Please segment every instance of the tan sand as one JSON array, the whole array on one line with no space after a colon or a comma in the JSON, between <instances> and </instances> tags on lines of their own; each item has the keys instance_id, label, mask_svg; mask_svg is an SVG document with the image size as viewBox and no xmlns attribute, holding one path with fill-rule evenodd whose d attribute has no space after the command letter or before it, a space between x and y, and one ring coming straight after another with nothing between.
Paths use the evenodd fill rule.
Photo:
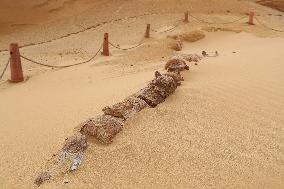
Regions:
<instances>
[{"instance_id":1,"label":"tan sand","mask_svg":"<svg viewBox=\"0 0 284 189\"><path fill-rule=\"evenodd\" d=\"M206 38L194 43L184 43L183 53L199 53L203 50L211 52L218 50L221 56L214 58L206 58L197 66L191 65L191 71L183 74L185 80L175 93L155 109L144 110L130 120L111 145L103 146L91 142L82 165L76 172L45 184L40 188L284 188L284 88L283 57L281 53L284 46L284 35L264 29L259 26L248 26L241 22L226 27L253 33L218 32L206 33ZM31 77L26 82L14 85L5 82L0 84L0 188L37 188L33 183L36 176L42 169L47 161L62 145L65 138L71 135L78 124L90 117L100 114L103 107L116 103L145 86L154 76L154 71L163 69L165 63L173 53L168 47L169 39L165 36L191 31L208 25L195 22L185 25L170 33L156 34L141 47L129 52L123 52L111 49L112 57L99 57L96 63L58 70L47 69L23 62L26 76ZM156 29L162 30L166 27L171 27L173 22L182 17L178 12L190 7L188 1L182 0L174 10L172 1L163 0L151 6L151 0L134 2L126 0L120 7L118 2L96 1L96 6L89 1L91 8L109 3L106 9L115 11L115 16L128 17L149 11L172 11L172 14L154 15L125 19L115 22L110 22L99 28L50 43L21 50L22 54L53 64L70 64L90 57L100 44L103 32L108 31L113 41L124 46L130 46L137 43L143 35L146 23L151 22ZM61 14L68 13L68 8L63 9L44 21L33 21L42 23L42 27L28 26L16 33L2 35L0 48L6 48L8 43L13 39L22 43L34 42L57 37L77 29L76 23L80 23L86 17L84 24L92 24L101 22L90 16L92 11L83 6L76 18L72 17L64 19ZM212 5L206 1L192 1L191 6L195 7L197 15L220 21L237 18L252 7L260 13L277 12L246 1L218 1L214 0ZM283 28L283 18L263 16L262 18L273 27ZM3 61L7 59L7 53L0 53L1 69ZM136 11L129 9L135 4L142 8ZM233 11L234 16L224 15L227 9ZM67 2L66 7L76 6ZM113 18L106 14L104 19ZM98 11L94 15L104 15Z\"/></svg>"}]
</instances>

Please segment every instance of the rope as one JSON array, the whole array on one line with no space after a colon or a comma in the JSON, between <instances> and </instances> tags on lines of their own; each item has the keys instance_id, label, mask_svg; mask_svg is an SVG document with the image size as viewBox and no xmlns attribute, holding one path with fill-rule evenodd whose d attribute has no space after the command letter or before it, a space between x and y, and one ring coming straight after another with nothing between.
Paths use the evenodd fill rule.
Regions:
<instances>
[{"instance_id":1,"label":"rope","mask_svg":"<svg viewBox=\"0 0 284 189\"><path fill-rule=\"evenodd\" d=\"M82 33L83 33L92 29L94 29L98 27L100 27L113 22L117 22L123 20L123 18L116 18L118 19L113 19L108 21L102 22L95 25L92 25L82 29L82 30L77 31L66 34L49 40L36 43L31 43L20 46L19 48L23 48L28 47L40 45L53 42L64 38L70 37L72 35L76 35ZM142 17L150 15L157 15L160 13L144 13L142 14L128 17L127 19L130 19ZM9 51L8 49L1 49L0 52L4 52Z\"/></svg>"},{"instance_id":2,"label":"rope","mask_svg":"<svg viewBox=\"0 0 284 189\"><path fill-rule=\"evenodd\" d=\"M30 47L33 46L40 45L48 43L74 35L85 32L86 31L99 27L112 22L114 21L115 22L120 21L123 19L121 18L117 18L119 19L115 19L93 25L90 26L78 31L69 33L49 40L36 43L31 43L20 46L20 48ZM245 16L240 18L236 20L221 23L211 22L205 20L192 15L193 14L189 14L190 16L200 22L210 24L229 24L237 22L245 18L247 17ZM146 16L151 15L159 15L159 13L146 13L142 14L135 16L128 17L129 19L134 18ZM283 30L274 29L269 27L258 21L260 24L269 29L280 32L284 32ZM0 49L0 53L3 52L7 52L10 50L6 49ZM172 31L175 27L172 28L165 31L160 32L161 33ZM169 12L167 13L161 13L164 14L172 14L176 12ZM158 32L157 30L153 29L151 29L151 31L156 32Z\"/></svg>"},{"instance_id":3,"label":"rope","mask_svg":"<svg viewBox=\"0 0 284 189\"><path fill-rule=\"evenodd\" d=\"M102 44L101 46L97 52L96 52L94 56L89 59L85 61L73 64L60 66L54 65L50 65L42 63L26 57L22 55L20 55L20 57L32 63L47 67L56 68L65 68L79 65L83 64L88 63L94 59L98 54L101 50L102 48Z\"/></svg>"},{"instance_id":4,"label":"rope","mask_svg":"<svg viewBox=\"0 0 284 189\"><path fill-rule=\"evenodd\" d=\"M166 33L172 31L178 27L180 25L178 24L176 25L171 28L164 31L158 32L161 33Z\"/></svg>"},{"instance_id":5,"label":"rope","mask_svg":"<svg viewBox=\"0 0 284 189\"><path fill-rule=\"evenodd\" d=\"M1 81L7 69L10 62L10 58L9 57L8 61L5 66L3 71L2 72L0 76L0 79Z\"/></svg>"},{"instance_id":6,"label":"rope","mask_svg":"<svg viewBox=\"0 0 284 189\"><path fill-rule=\"evenodd\" d=\"M6 49L2 49L1 51L0 49L0 53L3 52L8 52L10 50Z\"/></svg>"},{"instance_id":7,"label":"rope","mask_svg":"<svg viewBox=\"0 0 284 189\"><path fill-rule=\"evenodd\" d=\"M114 45L113 43L109 42L108 43L113 47L117 49L126 51L129 50L136 48L142 45L143 44L145 43L143 42L142 40L139 44L128 48L121 48L117 46L119 45Z\"/></svg>"},{"instance_id":8,"label":"rope","mask_svg":"<svg viewBox=\"0 0 284 189\"><path fill-rule=\"evenodd\" d=\"M280 30L272 28L268 26L267 26L260 21L257 17L255 17L256 21L262 26L268 29L278 32L284 32L284 30Z\"/></svg>"},{"instance_id":9,"label":"rope","mask_svg":"<svg viewBox=\"0 0 284 189\"><path fill-rule=\"evenodd\" d=\"M210 24L230 24L235 23L247 17L248 16L244 16L235 20L226 22L219 23L215 22L211 22L204 20L192 15L193 14L189 14L190 16L200 22Z\"/></svg>"},{"instance_id":10,"label":"rope","mask_svg":"<svg viewBox=\"0 0 284 189\"><path fill-rule=\"evenodd\" d=\"M157 31L159 30L151 29L151 31L158 33L166 33L172 31L179 26L179 23L178 22L182 20L177 20L179 21L175 21L177 22L173 27L163 31L159 32Z\"/></svg>"}]
</instances>

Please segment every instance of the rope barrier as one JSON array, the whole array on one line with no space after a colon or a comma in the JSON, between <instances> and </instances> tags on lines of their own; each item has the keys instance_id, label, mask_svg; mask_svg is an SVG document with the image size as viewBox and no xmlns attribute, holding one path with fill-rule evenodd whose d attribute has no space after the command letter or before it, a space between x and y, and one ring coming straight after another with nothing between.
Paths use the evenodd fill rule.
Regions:
<instances>
[{"instance_id":1,"label":"rope barrier","mask_svg":"<svg viewBox=\"0 0 284 189\"><path fill-rule=\"evenodd\" d=\"M221 23L215 22L210 22L205 20L192 15L193 14L189 14L190 16L200 22L208 24L230 24L235 23L245 18L247 18L247 16L244 16L235 20L227 22L219 22Z\"/></svg>"},{"instance_id":2,"label":"rope barrier","mask_svg":"<svg viewBox=\"0 0 284 189\"><path fill-rule=\"evenodd\" d=\"M10 50L6 49L2 49L1 51L0 49L0 53L4 52L8 52Z\"/></svg>"},{"instance_id":3,"label":"rope barrier","mask_svg":"<svg viewBox=\"0 0 284 189\"><path fill-rule=\"evenodd\" d=\"M142 45L143 44L145 43L143 42L142 40L139 44L132 47L126 48L121 48L117 45L112 44L114 43L108 42L112 47L113 47L117 49L126 51L129 50L136 48Z\"/></svg>"},{"instance_id":4,"label":"rope barrier","mask_svg":"<svg viewBox=\"0 0 284 189\"><path fill-rule=\"evenodd\" d=\"M177 22L172 28L159 32L158 30L152 29L150 30L156 33L166 33L172 31L178 27L179 25L179 23L177 23L183 20L179 20L177 21L175 22Z\"/></svg>"},{"instance_id":5,"label":"rope barrier","mask_svg":"<svg viewBox=\"0 0 284 189\"><path fill-rule=\"evenodd\" d=\"M272 28L264 24L256 17L255 16L256 21L262 26L273 31L280 32L284 32L284 30L280 30Z\"/></svg>"},{"instance_id":6,"label":"rope barrier","mask_svg":"<svg viewBox=\"0 0 284 189\"><path fill-rule=\"evenodd\" d=\"M25 44L25 45L20 46L20 48L30 47L33 46L40 45L48 43L61 39L87 31L104 25L113 21L115 22L118 21L122 20L122 18L117 18L119 19L116 19L100 23L96 24L97 25L92 25L81 30L74 32L69 33L56 38L51 39L49 40L36 43ZM229 24L237 22L247 17L248 16L245 16L235 20L227 22L219 22L221 23L215 22L211 22L197 17L191 14L188 15L190 16L201 23L214 24ZM274 31L280 32L284 32L284 30L280 30L269 27L264 24L256 18L260 25L264 26L265 28L270 29ZM153 15L158 15L158 13L146 13L137 16L133 16L129 17L130 19L144 16ZM159 33L164 33L174 30L177 26L174 26L174 27L164 31L159 32ZM10 50L6 49L0 49L0 53L3 52L7 52ZM158 32L157 30L153 29L151 29L151 31L156 32L158 33ZM164 14L168 14L170 13L166 13Z\"/></svg>"},{"instance_id":7,"label":"rope barrier","mask_svg":"<svg viewBox=\"0 0 284 189\"><path fill-rule=\"evenodd\" d=\"M1 81L7 69L10 62L10 58L9 57L8 61L5 66L3 71L2 72L0 76L0 79Z\"/></svg>"},{"instance_id":8,"label":"rope barrier","mask_svg":"<svg viewBox=\"0 0 284 189\"><path fill-rule=\"evenodd\" d=\"M20 57L32 63L47 67L56 68L65 68L79 65L83 64L88 63L91 61L98 55L102 48L102 44L101 46L97 52L96 52L94 56L93 56L89 59L85 61L69 65L58 66L54 65L50 65L42 63L26 57L22 55L20 55Z\"/></svg>"},{"instance_id":9,"label":"rope barrier","mask_svg":"<svg viewBox=\"0 0 284 189\"><path fill-rule=\"evenodd\" d=\"M117 22L123 20L123 18L119 18L115 19L99 23L95 25L92 25L81 30L74 32L73 32L60 36L59 37L44 41L36 43L25 44L19 47L22 48L34 46L40 45L53 42L54 41L69 37L73 35L76 35L87 31L104 25L110 23ZM150 15L157 15L160 13L144 13L136 16L132 16L128 17L128 19L137 18ZM7 49L1 49L0 52L5 52L10 51ZM167 12L166 14L168 14Z\"/></svg>"},{"instance_id":10,"label":"rope barrier","mask_svg":"<svg viewBox=\"0 0 284 189\"><path fill-rule=\"evenodd\" d=\"M22 58L32 63L47 67L56 68L65 68L87 63L93 60L98 54L101 50L103 46L102 44L101 46L94 56L93 56L89 59L85 61L69 65L57 66L59 65L51 65L39 62L25 56L21 55L19 56ZM70 33L60 37L50 40L38 43L33 43L20 46L20 48L42 44L47 43L63 38L68 37L72 35L78 34L85 31L95 28L104 24L106 24L109 22L105 22L85 28L82 30L75 32ZM191 14L188 15L190 16L199 22L203 23L212 24L228 24L235 23L246 18L248 16L244 16L235 20L230 21L226 22L210 22L201 18L198 17ZM117 49L126 51L129 50L136 48L144 44L143 39L136 45L128 48L122 48L118 45L116 45L112 42L108 42L111 46ZM177 20L174 24L174 26L168 29L163 31L158 32L160 31L153 29L150 30L157 33L164 33L172 31L177 28L180 24L181 20ZM266 28L277 32L284 32L284 30L276 29L270 27L261 22L258 17L255 17L256 21L262 26ZM3 79L2 78L5 73L10 62L10 58L7 64L6 64L4 69L0 76L1 76L0 79ZM138 17L152 14L153 15L155 13L148 13L150 14L145 14L136 16L132 16L134 17ZM0 52L4 52L9 51L8 49L2 49ZM116 19L113 21L118 21L122 19Z\"/></svg>"},{"instance_id":11,"label":"rope barrier","mask_svg":"<svg viewBox=\"0 0 284 189\"><path fill-rule=\"evenodd\" d=\"M136 48L142 45L143 43L144 45L143 38L142 40L139 44L132 47L126 48L122 48L118 46L120 45L116 45L110 42L108 42L111 46L117 49L126 51L129 50ZM176 25L171 28L164 31L158 32L160 33L165 33L173 30L179 26L179 25L178 21L179 22L182 20L178 20ZM159 31L152 29L150 30L152 31L157 32Z\"/></svg>"},{"instance_id":12,"label":"rope barrier","mask_svg":"<svg viewBox=\"0 0 284 189\"><path fill-rule=\"evenodd\" d=\"M176 25L171 28L164 31L158 32L161 33L166 33L174 30L180 25L178 24Z\"/></svg>"}]
</instances>

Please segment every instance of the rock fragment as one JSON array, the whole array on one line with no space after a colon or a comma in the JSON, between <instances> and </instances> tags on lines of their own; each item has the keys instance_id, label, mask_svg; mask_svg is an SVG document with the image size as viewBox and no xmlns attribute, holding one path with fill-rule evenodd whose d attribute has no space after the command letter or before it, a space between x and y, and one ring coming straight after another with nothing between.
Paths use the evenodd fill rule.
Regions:
<instances>
[{"instance_id":1,"label":"rock fragment","mask_svg":"<svg viewBox=\"0 0 284 189\"><path fill-rule=\"evenodd\" d=\"M166 63L165 68L167 71L172 72L178 72L186 70L189 70L189 66L187 65L185 61L181 56L176 55L172 57L171 57L169 61Z\"/></svg>"},{"instance_id":2,"label":"rock fragment","mask_svg":"<svg viewBox=\"0 0 284 189\"><path fill-rule=\"evenodd\" d=\"M146 87L142 89L136 94L135 95L139 98L143 100L151 107L155 107L159 104L165 101L166 98L176 90L177 86L177 85L173 78L169 76L160 74L159 72L156 72L155 75L156 78L151 81Z\"/></svg>"},{"instance_id":3,"label":"rock fragment","mask_svg":"<svg viewBox=\"0 0 284 189\"><path fill-rule=\"evenodd\" d=\"M102 115L95 118L96 119L91 119L82 124L82 126L81 133L92 136L94 136L100 143L105 144L110 144L113 140L114 137L122 130L124 123L123 119L116 117L115 117L108 115Z\"/></svg>"},{"instance_id":4,"label":"rock fragment","mask_svg":"<svg viewBox=\"0 0 284 189\"><path fill-rule=\"evenodd\" d=\"M184 81L184 79L181 75L180 72L168 72L163 75L165 75L171 77L172 77L178 87L179 86L181 85L181 81Z\"/></svg>"},{"instance_id":5,"label":"rock fragment","mask_svg":"<svg viewBox=\"0 0 284 189\"><path fill-rule=\"evenodd\" d=\"M131 117L145 108L148 107L148 104L143 100L139 98L135 97L129 97L123 101L113 105L114 106L108 106L102 109L105 115L110 115L116 117L121 118L125 120Z\"/></svg>"},{"instance_id":6,"label":"rock fragment","mask_svg":"<svg viewBox=\"0 0 284 189\"><path fill-rule=\"evenodd\" d=\"M162 89L162 90L166 92L166 97L167 97L171 94L176 90L177 86L173 78L167 75L164 75L160 74L157 70L155 73L155 79L152 80L149 84L149 85L153 85L157 87Z\"/></svg>"},{"instance_id":7,"label":"rock fragment","mask_svg":"<svg viewBox=\"0 0 284 189\"><path fill-rule=\"evenodd\" d=\"M138 98L139 98L145 101L149 106L153 108L157 106L159 104L165 101L166 96L166 92L162 89L155 86L154 85L150 86L148 84L148 86L142 89L136 94Z\"/></svg>"},{"instance_id":8,"label":"rock fragment","mask_svg":"<svg viewBox=\"0 0 284 189\"><path fill-rule=\"evenodd\" d=\"M69 153L73 153L72 154L83 152L86 150L88 145L87 142L86 136L79 133L76 133L76 134L72 136L67 138L65 141L65 143L62 149L63 152L71 154Z\"/></svg>"}]
</instances>

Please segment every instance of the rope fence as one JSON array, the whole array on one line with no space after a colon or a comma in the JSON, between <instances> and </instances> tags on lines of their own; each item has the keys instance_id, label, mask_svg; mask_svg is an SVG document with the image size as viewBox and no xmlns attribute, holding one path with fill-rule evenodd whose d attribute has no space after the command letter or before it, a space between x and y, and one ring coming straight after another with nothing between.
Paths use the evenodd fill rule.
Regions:
<instances>
[{"instance_id":1,"label":"rope fence","mask_svg":"<svg viewBox=\"0 0 284 189\"><path fill-rule=\"evenodd\" d=\"M127 51L128 50L134 49L138 47L139 47L144 44L143 40L141 40L142 41L137 44L137 45L127 48L122 48L118 45L113 44L112 42L108 42L110 46L111 46L119 50Z\"/></svg>"},{"instance_id":2,"label":"rope fence","mask_svg":"<svg viewBox=\"0 0 284 189\"><path fill-rule=\"evenodd\" d=\"M46 67L55 68L64 68L71 67L79 65L88 63L90 62L98 55L102 48L102 45L101 45L97 52L89 59L85 61L73 64L67 65L57 66L59 65L51 65L42 63L34 60L30 58L28 58L22 55L20 55L20 57L27 61L29 61L31 63Z\"/></svg>"},{"instance_id":3,"label":"rope fence","mask_svg":"<svg viewBox=\"0 0 284 189\"><path fill-rule=\"evenodd\" d=\"M159 31L155 29L151 29L152 32L159 33L166 33L174 30L178 27L180 26L181 22L182 21L184 20L178 20L178 22L177 20L175 24L174 22L174 26L168 29L163 31Z\"/></svg>"},{"instance_id":4,"label":"rope fence","mask_svg":"<svg viewBox=\"0 0 284 189\"><path fill-rule=\"evenodd\" d=\"M265 28L276 32L284 32L284 28L283 30L275 29L271 27L268 26L261 21L260 21L258 17L255 17L255 18L258 23L259 24Z\"/></svg>"},{"instance_id":5,"label":"rope fence","mask_svg":"<svg viewBox=\"0 0 284 189\"><path fill-rule=\"evenodd\" d=\"M203 19L197 17L191 14L189 15L196 20L201 23L212 24L230 24L238 22L248 17L246 16L244 16L235 20L230 21L226 22L219 22L221 23L215 22L210 22Z\"/></svg>"},{"instance_id":6,"label":"rope fence","mask_svg":"<svg viewBox=\"0 0 284 189\"><path fill-rule=\"evenodd\" d=\"M108 33L105 33L104 38L104 42L95 53L92 57L84 61L68 65L55 65L43 63L41 62L20 54L19 49L25 47L38 45L47 43L73 35L78 34L91 29L95 28L104 24L109 23L104 21L104 23L91 26L77 32L70 33L55 39L50 40L34 44L29 44L21 46L18 46L18 44L10 44L10 57L7 63L5 64L4 69L1 73L0 80L2 79L7 69L9 64L11 63L11 79L14 71L19 75L21 75L22 70L21 65L21 58L31 63L46 67L55 68L66 68L88 63L95 59L98 55L103 48L102 55L109 56L109 46L110 46L119 50L127 51L133 49L137 48L145 43L144 38L140 41L135 45L127 48L123 48L108 40ZM185 12L185 16L184 20L176 20L172 27L163 31L159 31L151 28L150 24L147 24L146 32L144 37L146 38L150 38L150 31L157 33L165 33L170 32L174 30L179 27L183 23L189 23L189 17L194 19L200 23L221 25L230 24L236 23L248 17L247 15L230 21L224 22L215 22L209 21L203 18L198 17L191 14L187 11ZM247 23L251 25L255 25L253 22L254 18L258 24L267 29L277 32L284 32L284 30L276 29L270 27L265 24L256 16L253 11L249 15L249 20ZM132 17L135 18L147 15L153 14L154 13L149 13ZM0 52L9 51L8 49L4 49L0 51ZM123 20L121 19L115 19L114 21ZM19 82L23 79L20 77ZM19 69L20 70L12 70L13 69Z\"/></svg>"},{"instance_id":7,"label":"rope fence","mask_svg":"<svg viewBox=\"0 0 284 189\"><path fill-rule=\"evenodd\" d=\"M123 18L119 18L111 20L96 24L97 25L92 25L75 32L73 32L60 36L59 37L44 41L36 43L31 43L20 46L18 47L21 49L26 47L30 47L40 45L49 43L62 39L69 37L73 35L75 35L91 30L99 27L109 23L117 22L123 20ZM145 16L154 15L159 13L144 13L139 15L128 17L128 19L137 18ZM6 49L1 49L0 52L7 52L10 50Z\"/></svg>"},{"instance_id":8,"label":"rope fence","mask_svg":"<svg viewBox=\"0 0 284 189\"><path fill-rule=\"evenodd\" d=\"M5 65L3 70L0 76L0 79L1 81L4 75L7 70L8 66L10 63L10 57Z\"/></svg>"},{"instance_id":9,"label":"rope fence","mask_svg":"<svg viewBox=\"0 0 284 189\"><path fill-rule=\"evenodd\" d=\"M104 22L94 25L92 25L81 30L74 32L69 33L56 38L36 43L31 43L23 45L19 47L20 49L22 48L35 46L53 42L57 40L58 40L82 33L87 31L104 25L108 23L120 21L123 19L121 18L117 19L115 19L110 21ZM230 24L235 23L242 20L248 16L244 16L238 19L226 22L211 22L202 18L197 17L192 14L189 14L190 16L201 23L210 24ZM256 19L259 24L268 29L278 32L283 32L284 30L274 29L264 24L257 18ZM145 16L159 14L157 13L146 13L136 16L129 17L129 19L134 18ZM174 26L174 27L165 31L159 32L157 30L153 29L150 30L157 33L163 33L168 32L173 30L178 26ZM10 50L6 49L0 49L0 53L3 52L7 52ZM267 15L273 16L275 16L271 14L269 14Z\"/></svg>"}]
</instances>

